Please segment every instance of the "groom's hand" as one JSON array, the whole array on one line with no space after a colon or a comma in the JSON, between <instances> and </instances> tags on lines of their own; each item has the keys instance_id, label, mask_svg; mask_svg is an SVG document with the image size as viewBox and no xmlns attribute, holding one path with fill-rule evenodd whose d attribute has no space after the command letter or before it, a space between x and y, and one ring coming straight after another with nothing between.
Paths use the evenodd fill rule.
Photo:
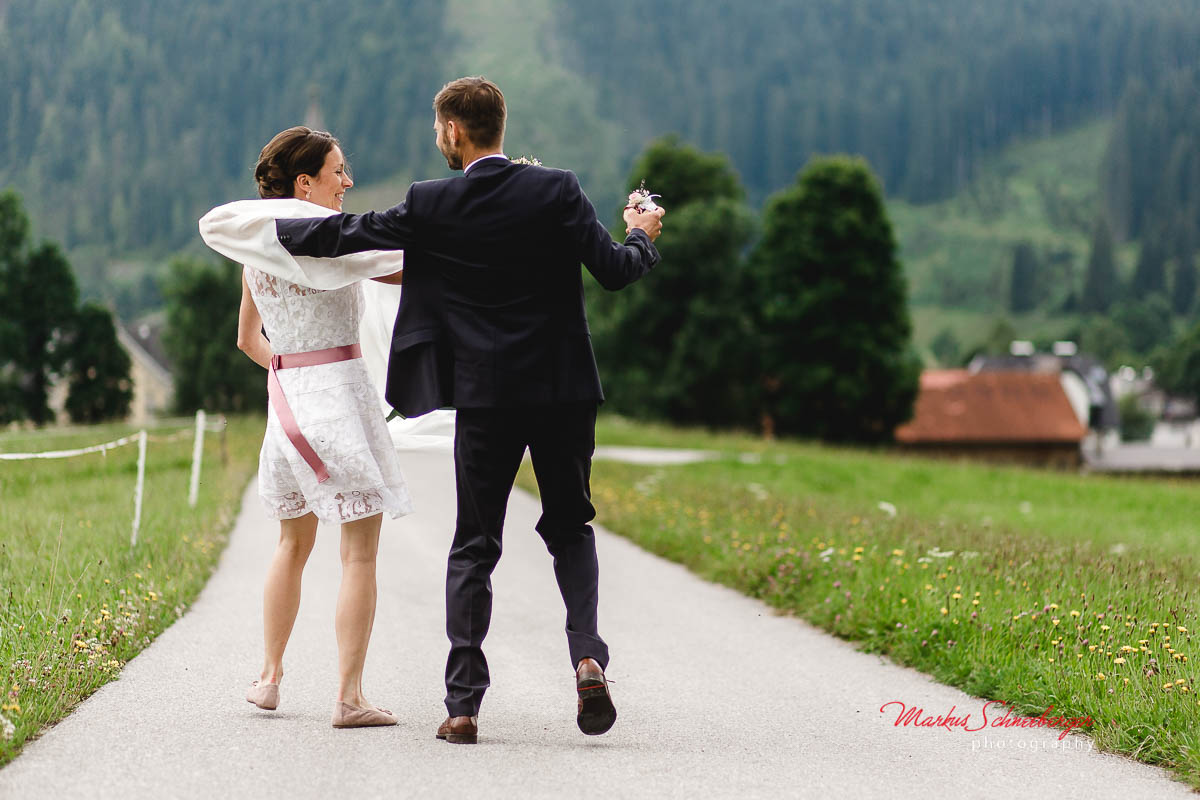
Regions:
<instances>
[{"instance_id":1,"label":"groom's hand","mask_svg":"<svg viewBox=\"0 0 1200 800\"><path fill-rule=\"evenodd\" d=\"M635 228L643 230L653 243L660 235L662 228L661 218L665 213L665 209L660 206L650 212L641 212L632 205L635 201L635 196L631 194L630 199L631 205L627 206L623 213L623 218L626 223L626 232L627 236Z\"/></svg>"}]
</instances>

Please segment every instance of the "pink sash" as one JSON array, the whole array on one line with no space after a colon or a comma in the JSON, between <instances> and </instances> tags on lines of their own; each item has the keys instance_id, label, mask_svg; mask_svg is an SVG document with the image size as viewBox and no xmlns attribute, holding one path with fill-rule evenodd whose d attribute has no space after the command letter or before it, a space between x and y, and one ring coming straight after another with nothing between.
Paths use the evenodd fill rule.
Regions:
<instances>
[{"instance_id":1,"label":"pink sash","mask_svg":"<svg viewBox=\"0 0 1200 800\"><path fill-rule=\"evenodd\" d=\"M302 457L314 471L320 484L330 478L324 464L301 432L280 385L276 373L278 369L313 366L338 362L362 357L360 344L347 345L308 352L272 356L268 379L269 400L274 408L285 433Z\"/></svg>"}]
</instances>

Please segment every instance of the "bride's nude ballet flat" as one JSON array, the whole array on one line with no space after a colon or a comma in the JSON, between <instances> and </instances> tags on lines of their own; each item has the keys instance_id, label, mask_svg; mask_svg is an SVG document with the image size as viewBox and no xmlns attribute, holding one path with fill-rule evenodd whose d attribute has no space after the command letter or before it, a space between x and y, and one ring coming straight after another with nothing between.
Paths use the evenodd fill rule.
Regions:
<instances>
[{"instance_id":1,"label":"bride's nude ballet flat","mask_svg":"<svg viewBox=\"0 0 1200 800\"><path fill-rule=\"evenodd\" d=\"M255 681L247 692L246 700L264 710L274 710L278 707L279 693L279 686L275 683L263 683L259 681Z\"/></svg>"},{"instance_id":2,"label":"bride's nude ballet flat","mask_svg":"<svg viewBox=\"0 0 1200 800\"><path fill-rule=\"evenodd\" d=\"M368 727L397 725L399 720L389 711L382 709L356 707L341 701L334 701L332 720L332 727L339 728Z\"/></svg>"}]
</instances>

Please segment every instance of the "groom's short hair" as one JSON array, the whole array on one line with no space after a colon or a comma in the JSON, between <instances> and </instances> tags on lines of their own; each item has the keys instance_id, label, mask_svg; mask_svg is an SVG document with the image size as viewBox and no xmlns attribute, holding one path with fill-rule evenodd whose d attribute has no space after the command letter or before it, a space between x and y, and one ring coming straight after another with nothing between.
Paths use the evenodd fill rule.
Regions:
<instances>
[{"instance_id":1,"label":"groom's short hair","mask_svg":"<svg viewBox=\"0 0 1200 800\"><path fill-rule=\"evenodd\" d=\"M438 117L443 120L453 120L464 127L471 142L477 147L496 147L502 142L506 118L506 106L503 94L497 85L482 76L460 78L446 84L435 96L433 106Z\"/></svg>"}]
</instances>

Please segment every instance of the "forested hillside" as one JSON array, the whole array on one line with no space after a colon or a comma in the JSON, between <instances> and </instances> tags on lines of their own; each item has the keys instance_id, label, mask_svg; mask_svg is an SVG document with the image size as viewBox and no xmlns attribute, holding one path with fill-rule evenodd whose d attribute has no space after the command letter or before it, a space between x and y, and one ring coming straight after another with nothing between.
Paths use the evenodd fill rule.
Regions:
<instances>
[{"instance_id":1,"label":"forested hillside","mask_svg":"<svg viewBox=\"0 0 1200 800\"><path fill-rule=\"evenodd\" d=\"M609 91L609 104L655 127L679 131L700 146L728 152L756 197L788 181L813 152L850 152L865 155L892 195L919 203L944 197L966 184L979 158L1018 137L1050 134L1112 110L1130 78L1151 79L1200 57L1200 6L1192 0L860 0L833 2L656 0L651 9L638 0L612 0L602 3L564 3L563 31L581 44L568 52L589 72L601 76ZM627 90L633 74L645 75L643 92Z\"/></svg>"},{"instance_id":2,"label":"forested hillside","mask_svg":"<svg viewBox=\"0 0 1200 800\"><path fill-rule=\"evenodd\" d=\"M1114 119L1112 135L1103 165L1103 190L1108 213L1119 238L1138 238L1143 246L1129 289L1139 298L1156 292L1169 296L1176 311L1183 314L1195 309L1197 279L1195 258L1200 249L1200 69L1191 68L1179 71L1152 85L1137 81L1130 85Z\"/></svg>"},{"instance_id":3,"label":"forested hillside","mask_svg":"<svg viewBox=\"0 0 1200 800\"><path fill-rule=\"evenodd\" d=\"M196 247L195 218L213 203L250 194L249 168L265 139L283 127L308 119L342 136L360 181L359 194L376 202L394 199L393 189L369 195L371 184L445 174L430 141L430 97L447 78L474 71L499 77L511 96L513 145L554 165L575 168L600 206L616 200L616 180L648 140L672 131L705 149L728 153L754 204L791 181L813 154L841 151L864 154L892 197L921 203L949 196L969 183L979 164L1012 141L1063 131L1114 110L1131 79L1153 91L1165 77L1200 61L1200 5L1194 0L844 0L760 0L756 3L608 0L580 4L563 0L359 0L338 4L309 0L0 0L0 185L22 193L38 233L64 242L87 295L109 292L118 262L156 260L185 246ZM1117 179L1109 182L1108 208L1126 208L1134 190ZM1138 232L1131 216L1121 232Z\"/></svg>"},{"instance_id":4,"label":"forested hillside","mask_svg":"<svg viewBox=\"0 0 1200 800\"><path fill-rule=\"evenodd\" d=\"M246 195L257 151L277 130L315 116L350 142L377 142L378 146L355 149L354 163L367 174L388 174L408 165L429 163L430 95L444 81L443 3L438 0L391 0L338 4L312 0L203 0L16 0L0 3L0 181L27 196L39 230L69 245L96 244L119 254L147 247L175 248L194 238L196 215L215 200Z\"/></svg>"}]
</instances>

